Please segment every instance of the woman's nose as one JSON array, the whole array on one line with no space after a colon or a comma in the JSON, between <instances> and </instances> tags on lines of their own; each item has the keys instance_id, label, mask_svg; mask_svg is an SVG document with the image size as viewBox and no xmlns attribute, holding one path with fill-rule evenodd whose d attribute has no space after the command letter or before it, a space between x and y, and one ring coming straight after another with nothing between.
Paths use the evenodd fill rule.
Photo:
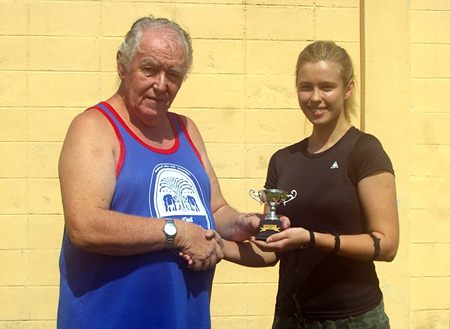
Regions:
<instances>
[{"instance_id":1,"label":"woman's nose","mask_svg":"<svg viewBox=\"0 0 450 329\"><path fill-rule=\"evenodd\" d=\"M321 100L321 96L320 91L318 88L314 88L312 92L311 99L313 101L319 101Z\"/></svg>"}]
</instances>

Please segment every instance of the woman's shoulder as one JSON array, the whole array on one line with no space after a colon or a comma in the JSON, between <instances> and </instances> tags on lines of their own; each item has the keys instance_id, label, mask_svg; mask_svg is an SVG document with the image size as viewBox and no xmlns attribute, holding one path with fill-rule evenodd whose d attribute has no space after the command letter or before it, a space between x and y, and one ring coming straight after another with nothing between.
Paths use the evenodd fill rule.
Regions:
<instances>
[{"instance_id":1,"label":"woman's shoulder","mask_svg":"<svg viewBox=\"0 0 450 329\"><path fill-rule=\"evenodd\" d=\"M372 134L360 131L360 133L350 154L349 162L350 162L349 168L356 178L356 182L376 171L382 170L383 171L394 172L391 160L385 151L379 139Z\"/></svg>"},{"instance_id":2,"label":"woman's shoulder","mask_svg":"<svg viewBox=\"0 0 450 329\"><path fill-rule=\"evenodd\" d=\"M375 136L369 133L361 131L360 130L355 128L357 131L355 135L356 137L355 145L354 147L355 151L368 151L376 149L382 149L382 144L380 140Z\"/></svg>"}]
</instances>

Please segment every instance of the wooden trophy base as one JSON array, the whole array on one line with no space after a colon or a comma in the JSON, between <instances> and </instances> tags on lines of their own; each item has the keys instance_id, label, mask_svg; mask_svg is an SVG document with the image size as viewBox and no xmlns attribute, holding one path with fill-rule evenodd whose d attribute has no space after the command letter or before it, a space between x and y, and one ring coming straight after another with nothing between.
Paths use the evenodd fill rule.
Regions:
<instances>
[{"instance_id":1,"label":"wooden trophy base","mask_svg":"<svg viewBox=\"0 0 450 329\"><path fill-rule=\"evenodd\" d=\"M259 233L255 236L256 240L261 240L265 241L270 235L281 232L281 221L278 219L274 220L270 219L263 219L265 220L261 220L260 226Z\"/></svg>"}]
</instances>

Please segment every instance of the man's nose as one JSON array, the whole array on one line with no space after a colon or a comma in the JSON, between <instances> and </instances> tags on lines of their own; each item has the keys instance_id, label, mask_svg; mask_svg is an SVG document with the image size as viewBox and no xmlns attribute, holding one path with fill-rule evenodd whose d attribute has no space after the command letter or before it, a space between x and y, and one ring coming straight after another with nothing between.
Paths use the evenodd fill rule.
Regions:
<instances>
[{"instance_id":1,"label":"man's nose","mask_svg":"<svg viewBox=\"0 0 450 329\"><path fill-rule=\"evenodd\" d=\"M160 91L165 91L167 88L167 79L166 75L164 71L159 71L155 76L154 88Z\"/></svg>"}]
</instances>

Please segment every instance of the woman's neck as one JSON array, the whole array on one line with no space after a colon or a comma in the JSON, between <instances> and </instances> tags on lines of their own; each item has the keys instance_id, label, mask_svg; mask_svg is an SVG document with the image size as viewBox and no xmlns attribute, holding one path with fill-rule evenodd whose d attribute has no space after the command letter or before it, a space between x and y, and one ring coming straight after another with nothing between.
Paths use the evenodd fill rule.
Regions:
<instances>
[{"instance_id":1,"label":"woman's neck","mask_svg":"<svg viewBox=\"0 0 450 329\"><path fill-rule=\"evenodd\" d=\"M313 131L311 135L308 140L308 145L307 149L309 153L313 154L322 152L327 150L336 144L345 134L351 127L351 125L348 121L344 120L331 127L329 126L314 126Z\"/></svg>"}]
</instances>

